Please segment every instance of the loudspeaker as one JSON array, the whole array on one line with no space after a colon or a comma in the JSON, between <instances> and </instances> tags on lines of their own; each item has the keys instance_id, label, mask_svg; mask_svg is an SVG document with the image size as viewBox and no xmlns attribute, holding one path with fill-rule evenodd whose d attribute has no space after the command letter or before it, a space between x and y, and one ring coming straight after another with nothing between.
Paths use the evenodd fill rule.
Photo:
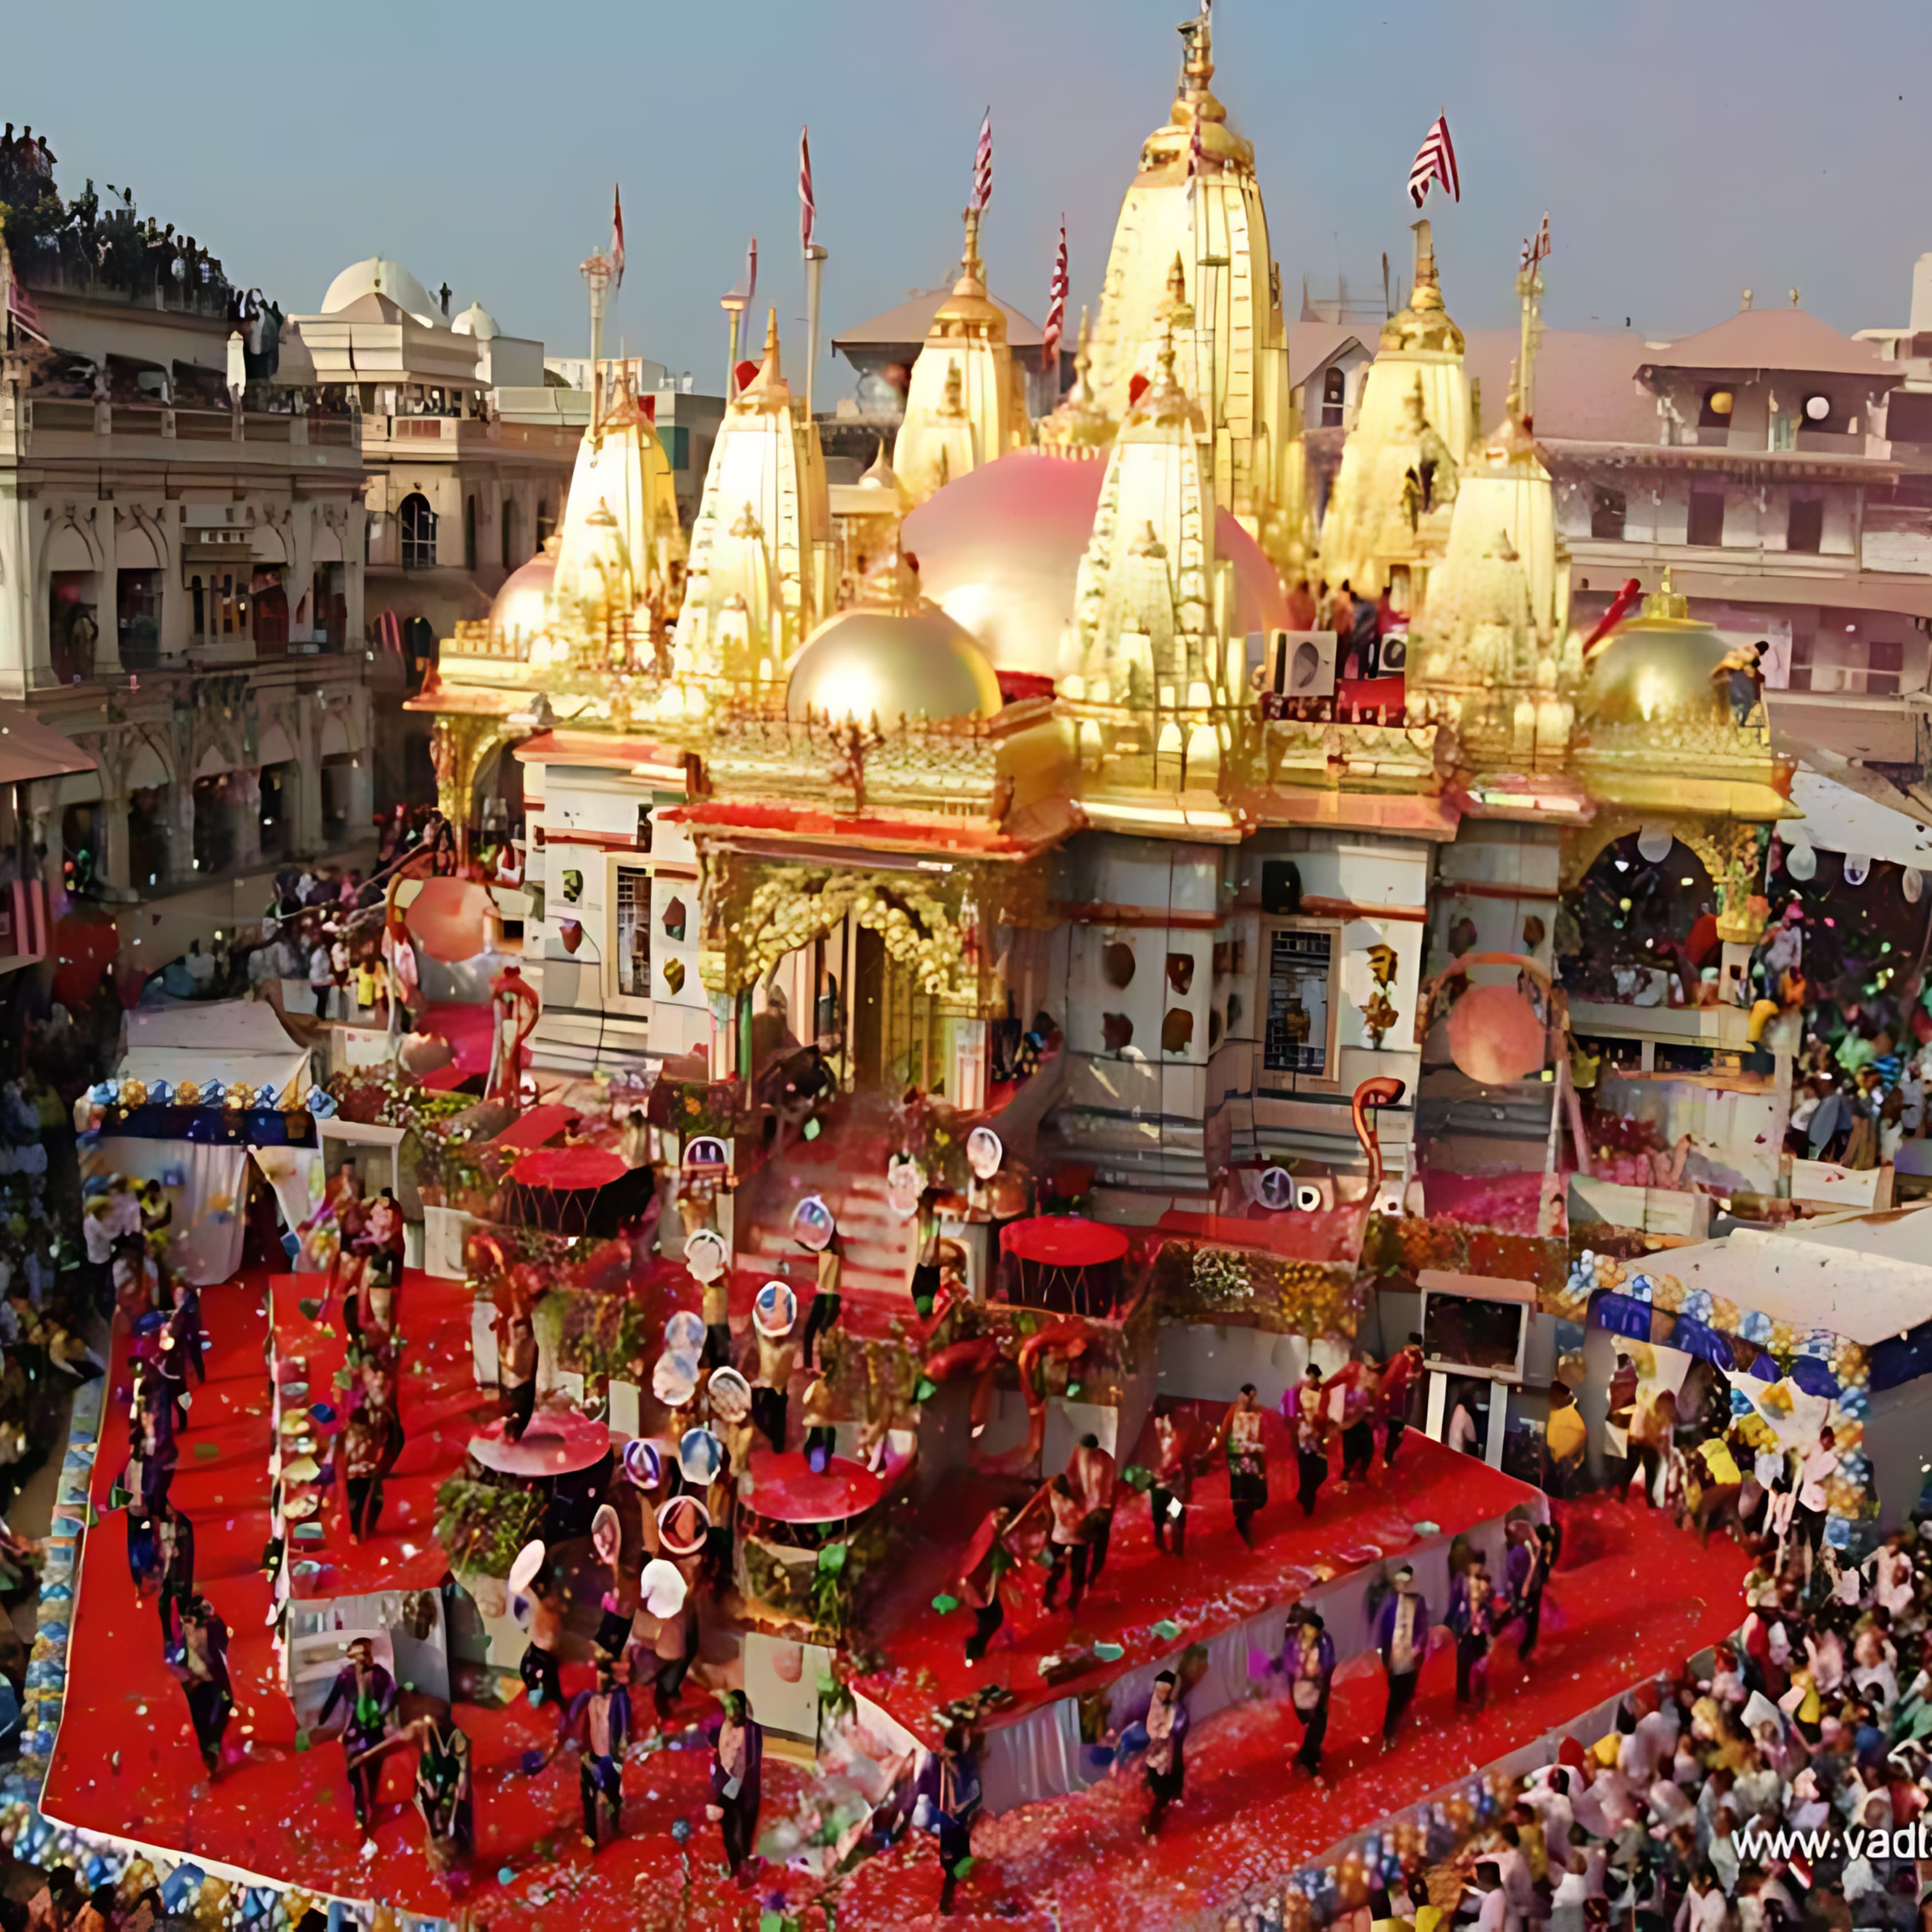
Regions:
<instances>
[{"instance_id":1,"label":"loudspeaker","mask_svg":"<svg viewBox=\"0 0 1932 1932\"><path fill-rule=\"evenodd\" d=\"M1262 896L1263 910L1268 914L1292 915L1300 912L1302 886L1298 864L1289 860L1264 860L1262 868Z\"/></svg>"},{"instance_id":2,"label":"loudspeaker","mask_svg":"<svg viewBox=\"0 0 1932 1932\"><path fill-rule=\"evenodd\" d=\"M1268 663L1268 688L1278 695L1288 698L1332 697L1334 694L1337 645L1334 632L1298 632L1277 629L1270 633Z\"/></svg>"},{"instance_id":3,"label":"loudspeaker","mask_svg":"<svg viewBox=\"0 0 1932 1932\"><path fill-rule=\"evenodd\" d=\"M1382 675L1388 676L1406 672L1408 639L1407 633L1390 632L1381 639L1379 668Z\"/></svg>"}]
</instances>

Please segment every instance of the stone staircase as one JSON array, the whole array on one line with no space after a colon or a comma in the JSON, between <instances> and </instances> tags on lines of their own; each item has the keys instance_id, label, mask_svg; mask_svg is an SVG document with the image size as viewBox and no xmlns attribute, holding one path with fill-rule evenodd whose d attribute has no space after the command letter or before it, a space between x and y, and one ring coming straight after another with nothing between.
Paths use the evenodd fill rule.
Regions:
<instances>
[{"instance_id":1,"label":"stone staircase","mask_svg":"<svg viewBox=\"0 0 1932 1932\"><path fill-rule=\"evenodd\" d=\"M788 1280L806 1305L816 1285L817 1258L792 1237L791 1218L798 1202L814 1192L824 1200L836 1218L843 1248L841 1292L849 1308L854 1302L909 1314L917 1222L901 1222L886 1199L883 1143L872 1161L870 1135L844 1138L834 1132L823 1155L809 1143L789 1150L763 1172L740 1198L736 1272L744 1279Z\"/></svg>"}]
</instances>

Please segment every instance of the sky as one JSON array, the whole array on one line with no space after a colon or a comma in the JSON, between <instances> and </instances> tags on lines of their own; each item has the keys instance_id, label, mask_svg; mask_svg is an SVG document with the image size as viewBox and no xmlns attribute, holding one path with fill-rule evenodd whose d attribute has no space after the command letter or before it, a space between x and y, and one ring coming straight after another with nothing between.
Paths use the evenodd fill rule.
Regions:
<instances>
[{"instance_id":1,"label":"sky","mask_svg":"<svg viewBox=\"0 0 1932 1932\"><path fill-rule=\"evenodd\" d=\"M416 0L244 9L192 0L66 0L8 10L0 113L50 136L63 191L112 181L293 312L312 311L340 267L380 252L560 354L584 352L588 326L578 262L608 242L613 182L622 185L630 263L606 340L722 387L726 352L718 298L739 277L748 237L760 240L759 310L772 302L794 356L804 336L796 181L799 128L811 124L827 338L952 273L981 114L993 110L995 188L982 244L993 290L1038 320L1062 215L1070 234L1072 318L1097 291L1122 192L1172 95L1186 0L739 0L734 5ZM1913 260L1932 245L1932 213L1921 188L1932 68L1932 10L1919 0L1353 0L1346 6L1223 0L1214 8L1217 92L1252 143L1291 317L1302 284L1378 291L1382 253L1407 268L1407 166L1435 114L1446 111L1462 164L1462 204L1430 206L1449 309L1466 328L1513 324L1517 248L1548 208L1555 250L1546 269L1547 324L1680 334L1722 320L1748 285L1761 306L1790 296L1844 330L1905 320ZM851 386L843 363L820 370L820 406Z\"/></svg>"}]
</instances>

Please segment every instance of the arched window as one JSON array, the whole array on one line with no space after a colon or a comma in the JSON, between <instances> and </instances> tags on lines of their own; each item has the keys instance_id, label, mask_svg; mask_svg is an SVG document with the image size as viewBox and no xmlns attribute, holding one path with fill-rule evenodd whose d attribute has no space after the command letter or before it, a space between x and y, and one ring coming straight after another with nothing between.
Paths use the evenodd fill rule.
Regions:
<instances>
[{"instance_id":1,"label":"arched window","mask_svg":"<svg viewBox=\"0 0 1932 1932\"><path fill-rule=\"evenodd\" d=\"M464 509L464 560L466 569L474 572L478 565L477 531L477 504L475 495L466 496Z\"/></svg>"},{"instance_id":2,"label":"arched window","mask_svg":"<svg viewBox=\"0 0 1932 1932\"><path fill-rule=\"evenodd\" d=\"M514 568L518 560L514 545L514 535L515 505L513 500L506 496L502 500L500 512L500 560L501 566L506 571Z\"/></svg>"},{"instance_id":3,"label":"arched window","mask_svg":"<svg viewBox=\"0 0 1932 1932\"><path fill-rule=\"evenodd\" d=\"M1346 399L1346 372L1340 367L1332 366L1323 373L1322 424L1324 427L1335 427L1342 424Z\"/></svg>"},{"instance_id":4,"label":"arched window","mask_svg":"<svg viewBox=\"0 0 1932 1932\"><path fill-rule=\"evenodd\" d=\"M536 532L537 550L541 553L554 530L554 524L548 499L540 499L537 507Z\"/></svg>"},{"instance_id":5,"label":"arched window","mask_svg":"<svg viewBox=\"0 0 1932 1932\"><path fill-rule=\"evenodd\" d=\"M433 568L436 562L436 517L427 499L419 493L412 493L405 497L398 511L401 542L401 562L405 570Z\"/></svg>"}]
</instances>

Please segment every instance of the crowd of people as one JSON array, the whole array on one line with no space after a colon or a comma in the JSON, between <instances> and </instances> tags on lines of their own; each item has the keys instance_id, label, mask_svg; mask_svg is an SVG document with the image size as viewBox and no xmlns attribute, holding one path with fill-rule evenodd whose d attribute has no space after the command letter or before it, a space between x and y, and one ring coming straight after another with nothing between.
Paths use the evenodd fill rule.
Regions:
<instances>
[{"instance_id":1,"label":"crowd of people","mask_svg":"<svg viewBox=\"0 0 1932 1932\"><path fill-rule=\"evenodd\" d=\"M1494 1814L1460 1846L1438 1815L1428 1846L1401 1870L1387 1870L1367 1902L1330 1914L1303 1891L1288 1894L1288 1920L1427 1931L1471 1923L1483 1932L1581 1932L1598 1925L1671 1932L1777 1932L1777 1928L1908 1928L1932 1922L1932 1863L1921 1829L1932 1794L1931 1545L1912 1526L1889 1535L1862 1565L1841 1567L1762 1536L1744 1591L1747 1616L1735 1640L1624 1697L1604 1736L1564 1737L1552 1762L1523 1778L1505 1780Z\"/></svg>"}]
</instances>

